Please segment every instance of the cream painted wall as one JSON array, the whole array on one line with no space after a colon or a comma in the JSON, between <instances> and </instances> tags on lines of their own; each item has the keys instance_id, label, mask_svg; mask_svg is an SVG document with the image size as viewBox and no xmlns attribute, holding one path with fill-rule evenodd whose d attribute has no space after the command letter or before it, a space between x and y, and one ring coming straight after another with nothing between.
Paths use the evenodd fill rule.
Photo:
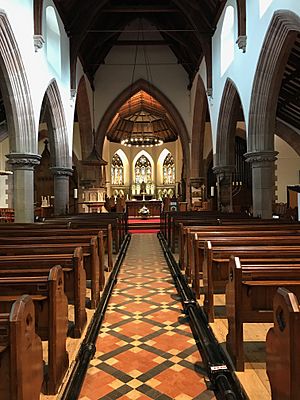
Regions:
<instances>
[{"instance_id":1,"label":"cream painted wall","mask_svg":"<svg viewBox=\"0 0 300 400\"><path fill-rule=\"evenodd\" d=\"M74 123L73 130L73 151L78 159L81 160L82 158L81 142L80 135L79 123Z\"/></svg>"},{"instance_id":2,"label":"cream painted wall","mask_svg":"<svg viewBox=\"0 0 300 400\"><path fill-rule=\"evenodd\" d=\"M276 193L277 197L277 202L287 203L287 192L286 187L289 185L299 185L300 181L300 159L296 152L283 140L276 135L275 138L275 150L279 152L276 163L277 168L275 174L277 178L277 189Z\"/></svg>"},{"instance_id":3,"label":"cream painted wall","mask_svg":"<svg viewBox=\"0 0 300 400\"><path fill-rule=\"evenodd\" d=\"M100 66L95 77L96 95L95 101L96 105L96 125L98 125L104 113L112 102L117 98L118 94L131 85L133 81L136 81L141 78L149 81L163 93L172 102L179 112L183 119L190 135L191 129L191 118L192 114L191 110L190 93L187 89L188 83L188 78L186 73L182 66L178 64L174 55L167 46L146 46L146 56L149 61L150 69L151 77L147 69L147 65L145 65L145 58L142 47L138 47L137 60L134 75L133 72L136 47L132 46L114 46L105 59L105 64ZM123 33L119 39L124 39L128 38L129 33ZM157 32L155 38L161 38Z\"/></svg>"}]
</instances>

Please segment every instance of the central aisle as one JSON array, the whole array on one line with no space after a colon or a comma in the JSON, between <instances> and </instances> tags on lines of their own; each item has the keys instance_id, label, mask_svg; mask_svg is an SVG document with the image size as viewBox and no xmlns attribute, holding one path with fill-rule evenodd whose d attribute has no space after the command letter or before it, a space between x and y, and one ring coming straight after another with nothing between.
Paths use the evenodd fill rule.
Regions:
<instances>
[{"instance_id":1,"label":"central aisle","mask_svg":"<svg viewBox=\"0 0 300 400\"><path fill-rule=\"evenodd\" d=\"M137 399L142 400L150 399L167 400L187 400L191 399L206 400L215 398L213 392L207 390L203 375L195 371L202 368L201 359L189 326L179 321L184 318L180 301L176 300L177 293L158 240L155 234L135 234L132 238L106 313L106 317L97 340L95 358L91 361L80 396L81 400Z\"/></svg>"}]
</instances>

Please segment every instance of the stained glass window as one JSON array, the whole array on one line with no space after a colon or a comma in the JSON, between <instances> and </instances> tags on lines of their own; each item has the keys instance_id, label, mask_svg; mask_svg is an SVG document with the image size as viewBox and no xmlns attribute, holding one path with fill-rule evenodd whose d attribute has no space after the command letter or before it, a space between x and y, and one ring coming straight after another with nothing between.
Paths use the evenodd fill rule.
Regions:
<instances>
[{"instance_id":1,"label":"stained glass window","mask_svg":"<svg viewBox=\"0 0 300 400\"><path fill-rule=\"evenodd\" d=\"M136 162L135 167L135 182L136 184L140 184L143 182L147 183L151 183L152 181L152 171L151 164L149 160L146 156L142 155L143 156L140 156Z\"/></svg>"},{"instance_id":2,"label":"stained glass window","mask_svg":"<svg viewBox=\"0 0 300 400\"><path fill-rule=\"evenodd\" d=\"M124 185L124 168L123 163L119 155L115 153L112 159L111 168L111 179L112 185Z\"/></svg>"},{"instance_id":3,"label":"stained glass window","mask_svg":"<svg viewBox=\"0 0 300 400\"><path fill-rule=\"evenodd\" d=\"M175 184L175 168L174 159L170 152L168 154L163 163L163 184Z\"/></svg>"}]
</instances>

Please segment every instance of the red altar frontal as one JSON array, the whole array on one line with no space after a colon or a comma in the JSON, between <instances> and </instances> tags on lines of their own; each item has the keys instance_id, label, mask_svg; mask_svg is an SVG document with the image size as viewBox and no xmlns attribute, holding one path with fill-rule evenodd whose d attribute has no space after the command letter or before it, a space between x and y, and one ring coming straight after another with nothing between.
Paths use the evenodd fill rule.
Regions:
<instances>
[{"instance_id":1,"label":"red altar frontal","mask_svg":"<svg viewBox=\"0 0 300 400\"><path fill-rule=\"evenodd\" d=\"M158 200L127 200L126 203L126 211L129 217L139 217L139 210L144 206L145 206L149 209L150 213L149 217L159 217L160 215L162 205L162 201Z\"/></svg>"}]
</instances>

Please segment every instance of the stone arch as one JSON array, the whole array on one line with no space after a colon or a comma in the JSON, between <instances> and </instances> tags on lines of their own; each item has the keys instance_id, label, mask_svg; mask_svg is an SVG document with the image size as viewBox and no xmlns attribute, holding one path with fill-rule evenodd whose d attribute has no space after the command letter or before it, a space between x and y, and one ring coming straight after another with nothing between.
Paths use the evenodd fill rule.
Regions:
<instances>
[{"instance_id":1,"label":"stone arch","mask_svg":"<svg viewBox=\"0 0 300 400\"><path fill-rule=\"evenodd\" d=\"M269 26L262 48L259 58L254 79L250 106L249 119L248 152L261 152L263 151L272 155L274 151L274 137L276 117L276 106L283 74L288 57L297 35L300 30L300 17L291 11L281 10L277 10L274 14Z\"/></svg>"},{"instance_id":2,"label":"stone arch","mask_svg":"<svg viewBox=\"0 0 300 400\"><path fill-rule=\"evenodd\" d=\"M0 9L0 84L7 116L7 121L10 134L10 149L11 153L33 154L37 154L36 128L34 119L34 115L29 86L20 52L6 13Z\"/></svg>"},{"instance_id":3,"label":"stone arch","mask_svg":"<svg viewBox=\"0 0 300 400\"><path fill-rule=\"evenodd\" d=\"M155 98L169 113L173 119L177 128L181 142L183 153L184 165L189 166L190 162L189 137L187 129L183 120L180 114L174 105L160 90L150 83L143 79L139 79L120 93L107 109L98 127L96 135L96 145L100 150L99 154L102 154L103 145L107 130L111 121L118 110L128 99L140 90L143 90ZM183 177L186 178L186 171ZM184 171L189 170L186 167Z\"/></svg>"},{"instance_id":4,"label":"stone arch","mask_svg":"<svg viewBox=\"0 0 300 400\"><path fill-rule=\"evenodd\" d=\"M217 167L230 166L234 166L234 143L236 127L236 123L240 112L241 102L237 89L234 83L231 79L227 78L224 88L220 107L217 131L216 149L215 166Z\"/></svg>"},{"instance_id":5,"label":"stone arch","mask_svg":"<svg viewBox=\"0 0 300 400\"><path fill-rule=\"evenodd\" d=\"M88 157L91 152L93 148L92 126L90 109L85 77L83 75L79 82L78 86L76 102L76 108L79 126L82 154L82 159L84 160Z\"/></svg>"},{"instance_id":6,"label":"stone arch","mask_svg":"<svg viewBox=\"0 0 300 400\"><path fill-rule=\"evenodd\" d=\"M194 110L192 132L191 155L191 178L198 178L203 177L204 171L204 163L203 156L205 133L205 129L206 117L208 110L208 106L206 93L204 85L202 80L200 76L198 76L196 88L195 100L194 105Z\"/></svg>"},{"instance_id":7,"label":"stone arch","mask_svg":"<svg viewBox=\"0 0 300 400\"><path fill-rule=\"evenodd\" d=\"M58 87L58 86L55 80L52 80L47 89L45 93L45 96L48 101L48 112L49 117L47 122L50 126L49 138L50 144L52 151L51 151L54 168L67 169L71 169L71 159L69 153L68 139L67 130L64 111L62 102Z\"/></svg>"},{"instance_id":8,"label":"stone arch","mask_svg":"<svg viewBox=\"0 0 300 400\"><path fill-rule=\"evenodd\" d=\"M236 87L232 80L228 78L225 84L221 101L217 130L216 151L215 164L213 170L217 177L218 205L219 211L232 212L233 208L232 191L232 177L235 170L235 144L236 124L238 120L241 108L241 101Z\"/></svg>"}]
</instances>

